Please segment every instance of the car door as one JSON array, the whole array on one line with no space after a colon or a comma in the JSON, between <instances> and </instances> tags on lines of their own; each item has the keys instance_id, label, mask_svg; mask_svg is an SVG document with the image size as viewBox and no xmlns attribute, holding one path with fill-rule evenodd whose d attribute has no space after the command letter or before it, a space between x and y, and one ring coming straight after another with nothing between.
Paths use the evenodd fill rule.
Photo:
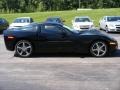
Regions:
<instances>
[{"instance_id":1,"label":"car door","mask_svg":"<svg viewBox=\"0 0 120 90\"><path fill-rule=\"evenodd\" d=\"M65 52L73 50L72 49L72 40L69 40L69 36L68 38L66 34L61 27L63 26L59 25L54 24L56 25L52 24L45 24L41 25L41 31L38 35L39 41L39 47L40 51L45 52Z\"/></svg>"}]
</instances>

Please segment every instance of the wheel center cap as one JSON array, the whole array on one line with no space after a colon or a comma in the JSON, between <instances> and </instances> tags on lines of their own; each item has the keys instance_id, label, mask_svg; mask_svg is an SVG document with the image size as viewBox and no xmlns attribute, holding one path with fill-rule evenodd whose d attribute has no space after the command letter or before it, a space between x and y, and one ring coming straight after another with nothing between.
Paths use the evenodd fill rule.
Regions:
<instances>
[{"instance_id":1,"label":"wheel center cap","mask_svg":"<svg viewBox=\"0 0 120 90\"><path fill-rule=\"evenodd\" d=\"M22 50L25 51L26 51L26 47L23 47Z\"/></svg>"}]
</instances>

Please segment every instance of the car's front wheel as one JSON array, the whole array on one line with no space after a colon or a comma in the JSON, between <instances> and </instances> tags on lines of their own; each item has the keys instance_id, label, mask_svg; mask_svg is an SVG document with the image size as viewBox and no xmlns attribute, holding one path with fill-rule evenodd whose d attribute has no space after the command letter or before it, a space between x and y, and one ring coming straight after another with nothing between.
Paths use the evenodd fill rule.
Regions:
<instances>
[{"instance_id":1,"label":"car's front wheel","mask_svg":"<svg viewBox=\"0 0 120 90\"><path fill-rule=\"evenodd\" d=\"M109 33L108 26L105 27L105 32L108 33Z\"/></svg>"},{"instance_id":2,"label":"car's front wheel","mask_svg":"<svg viewBox=\"0 0 120 90\"><path fill-rule=\"evenodd\" d=\"M97 57L102 57L106 56L108 52L108 48L106 43L103 41L99 41L95 42L91 45L90 50L91 55Z\"/></svg>"},{"instance_id":3,"label":"car's front wheel","mask_svg":"<svg viewBox=\"0 0 120 90\"><path fill-rule=\"evenodd\" d=\"M30 42L26 40L22 40L18 42L17 42L15 46L15 55L21 57L28 57L32 54L33 50L33 48L31 42Z\"/></svg>"}]
</instances>

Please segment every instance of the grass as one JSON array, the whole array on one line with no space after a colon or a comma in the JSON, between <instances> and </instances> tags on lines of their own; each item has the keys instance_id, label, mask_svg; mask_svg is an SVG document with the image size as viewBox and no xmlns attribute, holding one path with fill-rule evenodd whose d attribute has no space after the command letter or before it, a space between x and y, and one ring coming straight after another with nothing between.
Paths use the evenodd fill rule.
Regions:
<instances>
[{"instance_id":1,"label":"grass","mask_svg":"<svg viewBox=\"0 0 120 90\"><path fill-rule=\"evenodd\" d=\"M113 8L111 9L97 9L85 11L78 11L74 10L68 11L59 11L45 12L41 12L27 13L21 13L7 14L0 14L0 17L7 19L9 22L10 23L12 23L15 18L20 17L24 17L28 16L33 18L35 22L44 22L42 21L46 20L47 17L54 16L59 16L63 18L66 22L65 23L66 25L71 26L71 22L74 17L77 16L87 16L91 17L94 21L94 23L97 27L99 24L100 17L101 18L104 16L111 15L109 16L114 15L119 15L120 17L120 8Z\"/></svg>"}]
</instances>

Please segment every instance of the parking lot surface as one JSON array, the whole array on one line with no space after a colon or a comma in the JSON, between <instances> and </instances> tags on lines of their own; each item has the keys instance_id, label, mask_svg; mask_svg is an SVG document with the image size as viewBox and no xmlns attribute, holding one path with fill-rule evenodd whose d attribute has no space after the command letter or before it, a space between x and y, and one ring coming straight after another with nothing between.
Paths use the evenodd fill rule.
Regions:
<instances>
[{"instance_id":1,"label":"parking lot surface","mask_svg":"<svg viewBox=\"0 0 120 90\"><path fill-rule=\"evenodd\" d=\"M7 51L4 45L3 37L4 36L0 35L0 90L120 90L120 50L119 50L113 55L109 57L99 58L92 57L85 55L65 54L49 54L47 55L43 54L39 55L35 55L32 57L28 58L24 58L14 57L14 56L13 52ZM119 43L119 49L120 47L120 34L111 34L112 36L116 38Z\"/></svg>"}]
</instances>

